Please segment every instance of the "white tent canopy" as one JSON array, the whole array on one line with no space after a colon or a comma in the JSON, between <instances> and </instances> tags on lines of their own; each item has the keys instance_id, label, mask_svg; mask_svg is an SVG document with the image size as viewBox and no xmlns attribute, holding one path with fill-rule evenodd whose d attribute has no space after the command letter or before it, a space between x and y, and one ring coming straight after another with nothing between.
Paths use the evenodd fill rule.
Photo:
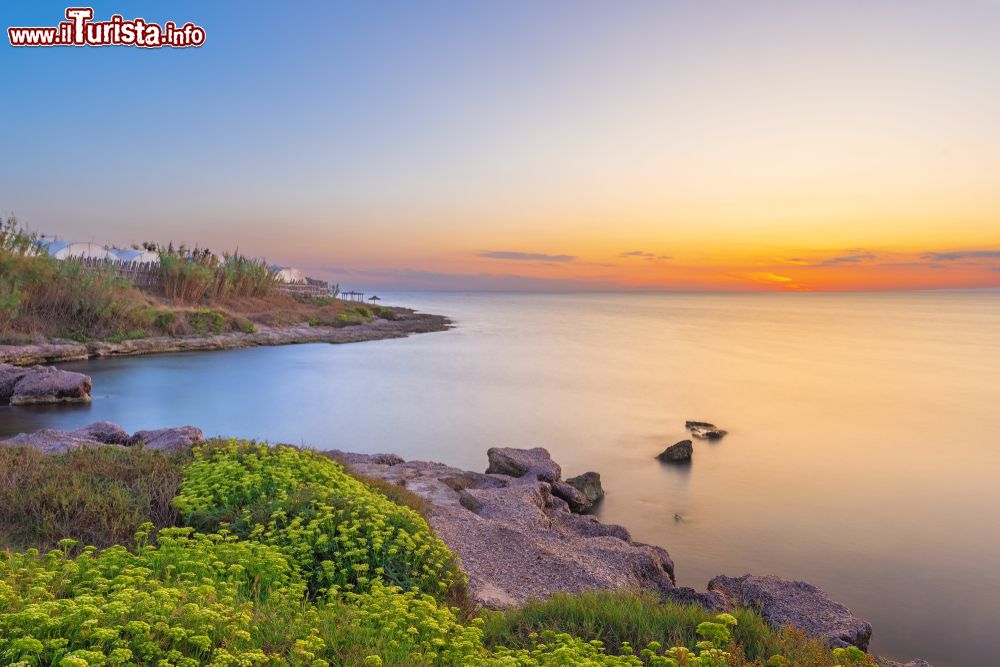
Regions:
<instances>
[{"instance_id":1,"label":"white tent canopy","mask_svg":"<svg viewBox=\"0 0 1000 667\"><path fill-rule=\"evenodd\" d=\"M301 270L291 267L272 266L271 268L276 271L276 279L278 282L289 283L307 283L306 275Z\"/></svg>"},{"instance_id":2,"label":"white tent canopy","mask_svg":"<svg viewBox=\"0 0 1000 667\"><path fill-rule=\"evenodd\" d=\"M105 247L91 242L40 241L40 244L49 255L57 259L80 258L113 260L118 261L116 255Z\"/></svg>"}]
</instances>

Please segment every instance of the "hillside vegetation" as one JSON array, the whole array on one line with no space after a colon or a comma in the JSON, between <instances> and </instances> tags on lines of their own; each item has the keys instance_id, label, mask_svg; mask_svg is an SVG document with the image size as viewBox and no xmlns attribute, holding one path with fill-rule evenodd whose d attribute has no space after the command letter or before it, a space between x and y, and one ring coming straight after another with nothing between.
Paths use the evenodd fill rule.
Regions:
<instances>
[{"instance_id":1,"label":"hillside vegetation","mask_svg":"<svg viewBox=\"0 0 1000 667\"><path fill-rule=\"evenodd\" d=\"M153 336L213 335L228 332L254 332L258 326L283 326L302 323L318 326L340 327L369 322L375 317L394 317L392 309L346 303L334 298L297 299L276 289L275 272L262 261L231 252L219 257L206 250L169 246L159 250L161 289L155 292L139 290L128 280L117 276L113 267L86 266L80 260L57 260L39 251L33 236L23 232L13 215L0 224L0 342L35 342L53 339L120 341Z\"/></svg>"},{"instance_id":2,"label":"hillside vegetation","mask_svg":"<svg viewBox=\"0 0 1000 667\"><path fill-rule=\"evenodd\" d=\"M377 666L430 665L498 667L557 665L626 666L869 665L860 651L830 652L821 644L790 632L775 632L751 611L714 615L697 607L663 604L649 595L625 592L562 596L515 610L478 615L464 600L464 577L457 561L416 510L396 503L328 458L305 450L246 442L220 441L203 445L190 454L170 456L137 448L76 451L49 459L16 449L0 449L0 502L25 494L16 510L0 515L0 541L23 551L0 551L0 664L26 666L155 665L159 667L210 665ZM116 543L125 529L137 528L133 539Z\"/></svg>"}]
</instances>

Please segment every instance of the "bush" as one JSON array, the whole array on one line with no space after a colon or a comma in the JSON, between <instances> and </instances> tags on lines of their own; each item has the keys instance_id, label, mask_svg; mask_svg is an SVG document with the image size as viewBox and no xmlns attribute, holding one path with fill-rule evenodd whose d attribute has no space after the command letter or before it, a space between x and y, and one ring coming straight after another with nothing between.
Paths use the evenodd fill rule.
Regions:
<instances>
[{"instance_id":1,"label":"bush","mask_svg":"<svg viewBox=\"0 0 1000 667\"><path fill-rule=\"evenodd\" d=\"M306 571L312 592L367 591L375 581L444 598L464 585L464 576L447 547L431 532L424 519L414 510L397 505L345 472L342 466L317 454L288 447L230 443L199 449L174 502L186 524L205 532L226 528L242 538L258 540L278 547Z\"/></svg>"},{"instance_id":2,"label":"bush","mask_svg":"<svg viewBox=\"0 0 1000 667\"><path fill-rule=\"evenodd\" d=\"M202 335L221 334L224 329L226 321L226 316L220 312L208 309L191 311L186 314L188 324L193 332Z\"/></svg>"},{"instance_id":3,"label":"bush","mask_svg":"<svg viewBox=\"0 0 1000 667\"><path fill-rule=\"evenodd\" d=\"M225 300L237 298L260 298L272 295L276 290L276 271L272 269L261 259L248 258L237 253L227 253L220 257L205 249L188 249L183 246L175 249L172 244L160 251L160 269L164 295L168 298L189 303L205 300Z\"/></svg>"}]
</instances>

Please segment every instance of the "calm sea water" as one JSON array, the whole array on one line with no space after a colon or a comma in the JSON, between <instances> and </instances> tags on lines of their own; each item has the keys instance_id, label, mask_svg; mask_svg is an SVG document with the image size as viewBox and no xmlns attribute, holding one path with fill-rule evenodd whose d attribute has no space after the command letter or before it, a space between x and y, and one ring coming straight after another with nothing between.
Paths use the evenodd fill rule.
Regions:
<instances>
[{"instance_id":1,"label":"calm sea water","mask_svg":"<svg viewBox=\"0 0 1000 667\"><path fill-rule=\"evenodd\" d=\"M898 657L923 656L939 667L996 664L995 634L1000 590L1000 292L838 295L570 295L396 294L384 301L450 315L458 325L453 331L400 340L336 346L316 345L94 361L64 365L93 375L96 400L88 407L0 408L0 436L43 427L70 428L104 418L133 429L191 423L207 432L366 452L386 451L484 470L488 446L546 446L568 475L597 469L608 493L599 516L628 527L636 539L664 545L676 561L679 583L702 588L714 574L773 573L814 582L875 625L873 649ZM685 436L684 419L711 420L731 433L718 443L696 442L692 466L662 466L653 455Z\"/></svg>"}]
</instances>

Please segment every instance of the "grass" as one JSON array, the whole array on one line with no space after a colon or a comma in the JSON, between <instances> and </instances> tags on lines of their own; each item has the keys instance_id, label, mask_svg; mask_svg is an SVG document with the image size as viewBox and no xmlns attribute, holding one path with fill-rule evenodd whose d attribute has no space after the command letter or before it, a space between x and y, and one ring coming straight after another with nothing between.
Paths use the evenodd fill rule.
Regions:
<instances>
[{"instance_id":1,"label":"grass","mask_svg":"<svg viewBox=\"0 0 1000 667\"><path fill-rule=\"evenodd\" d=\"M87 544L103 547L130 542L141 524L149 522L158 527L175 525L177 513L171 503L182 478L182 465L188 457L135 448L113 448L81 449L59 456L45 455L31 448L0 447L0 546L19 548L35 547L44 550L55 548L62 538L75 538Z\"/></svg>"}]
</instances>

